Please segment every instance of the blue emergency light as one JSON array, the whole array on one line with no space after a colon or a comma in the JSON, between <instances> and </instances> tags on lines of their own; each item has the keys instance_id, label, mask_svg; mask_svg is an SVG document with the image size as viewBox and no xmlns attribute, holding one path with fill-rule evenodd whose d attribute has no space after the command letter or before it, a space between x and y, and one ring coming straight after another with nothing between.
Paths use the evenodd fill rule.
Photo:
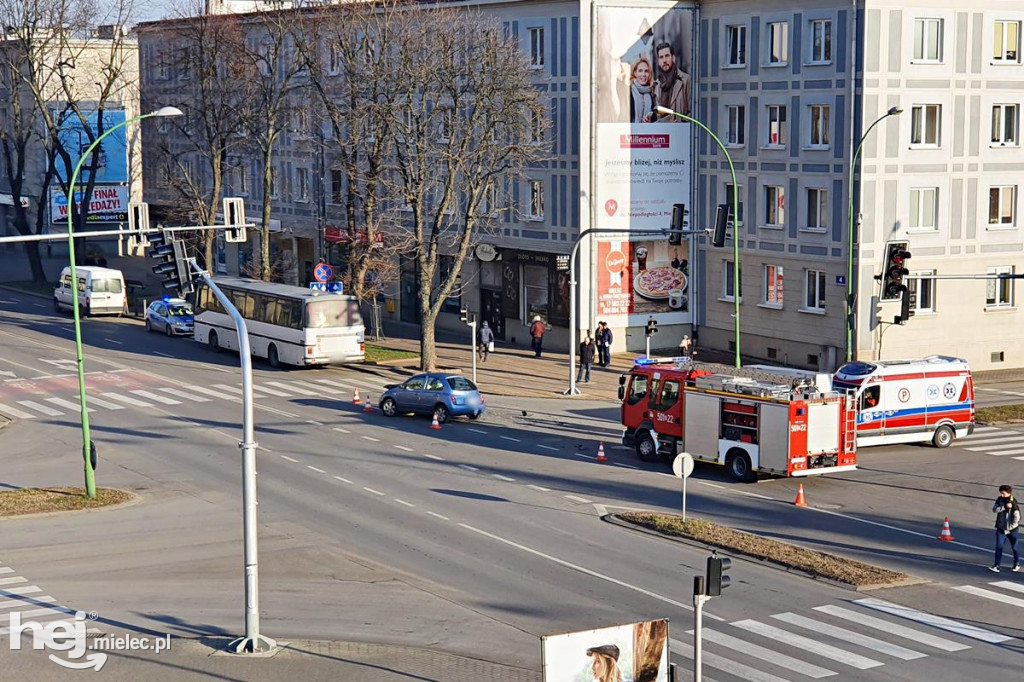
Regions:
<instances>
[{"instance_id":1,"label":"blue emergency light","mask_svg":"<svg viewBox=\"0 0 1024 682\"><path fill-rule=\"evenodd\" d=\"M645 366L659 364L680 364L691 361L691 359L685 356L667 357L657 357L639 356L634 361L634 366Z\"/></svg>"}]
</instances>

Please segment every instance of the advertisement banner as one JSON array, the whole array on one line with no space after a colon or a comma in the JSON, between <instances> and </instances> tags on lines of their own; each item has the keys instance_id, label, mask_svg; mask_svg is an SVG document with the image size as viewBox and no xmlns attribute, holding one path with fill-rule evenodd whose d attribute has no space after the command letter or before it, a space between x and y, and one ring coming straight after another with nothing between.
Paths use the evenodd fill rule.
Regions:
<instances>
[{"instance_id":1,"label":"advertisement banner","mask_svg":"<svg viewBox=\"0 0 1024 682\"><path fill-rule=\"evenodd\" d=\"M620 680L624 682L668 682L669 636L667 619L662 619L591 630L542 637L542 656L543 682L592 682L596 680Z\"/></svg>"},{"instance_id":2,"label":"advertisement banner","mask_svg":"<svg viewBox=\"0 0 1024 682\"><path fill-rule=\"evenodd\" d=\"M129 188L125 186L95 186L92 193L86 223L107 222L123 222L128 220ZM68 219L68 202L67 197L61 190L51 190L50 200L51 208L51 219L53 223L66 223ZM80 208L83 197L85 191L75 191L75 206Z\"/></svg>"},{"instance_id":3,"label":"advertisement banner","mask_svg":"<svg viewBox=\"0 0 1024 682\"><path fill-rule=\"evenodd\" d=\"M127 132L123 127L107 136L93 153L98 159L95 179L97 183L128 183ZM89 131L93 140L98 133L99 111L85 111L84 116L88 127L88 131L77 116L71 116L62 122L59 134L60 140L71 156L71 168L73 169L91 143ZM105 110L103 114L103 130L106 131L126 121L124 110ZM90 178L91 160L87 160L79 174L78 183L87 183ZM57 163L57 174L65 185L69 180L63 163Z\"/></svg>"},{"instance_id":4,"label":"advertisement banner","mask_svg":"<svg viewBox=\"0 0 1024 682\"><path fill-rule=\"evenodd\" d=\"M659 323L667 324L691 322L689 282L688 242L684 241L679 247L668 244L667 240L628 241L624 240L604 240L597 243L597 307L598 317L614 326L642 326L649 315L656 315Z\"/></svg>"}]
</instances>

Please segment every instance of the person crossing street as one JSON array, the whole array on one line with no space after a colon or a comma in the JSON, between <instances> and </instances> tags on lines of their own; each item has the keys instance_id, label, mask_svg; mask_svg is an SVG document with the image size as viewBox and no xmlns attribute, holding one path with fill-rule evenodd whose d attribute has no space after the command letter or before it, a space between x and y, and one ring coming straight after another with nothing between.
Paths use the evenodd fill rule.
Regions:
<instances>
[{"instance_id":1,"label":"person crossing street","mask_svg":"<svg viewBox=\"0 0 1024 682\"><path fill-rule=\"evenodd\" d=\"M1013 558L1012 572L1017 572L1021 570L1017 545L1021 513L1020 508L1012 493L1012 486L1003 484L999 488L999 496L994 502L992 510L996 515L995 525L996 535L994 564L988 569L993 572L1000 573L1000 566L1005 542L1009 542Z\"/></svg>"},{"instance_id":2,"label":"person crossing street","mask_svg":"<svg viewBox=\"0 0 1024 682\"><path fill-rule=\"evenodd\" d=\"M595 345L594 341L591 337L591 330L588 329L585 337L580 344L579 352L580 358L580 364L576 380L577 382L584 381L589 383L591 378L591 368L594 361L595 353Z\"/></svg>"},{"instance_id":3,"label":"person crossing street","mask_svg":"<svg viewBox=\"0 0 1024 682\"><path fill-rule=\"evenodd\" d=\"M531 337L531 346L535 353L535 357L539 358L542 356L543 344L543 337L546 331L546 326L540 316L535 316L529 329Z\"/></svg>"}]
</instances>

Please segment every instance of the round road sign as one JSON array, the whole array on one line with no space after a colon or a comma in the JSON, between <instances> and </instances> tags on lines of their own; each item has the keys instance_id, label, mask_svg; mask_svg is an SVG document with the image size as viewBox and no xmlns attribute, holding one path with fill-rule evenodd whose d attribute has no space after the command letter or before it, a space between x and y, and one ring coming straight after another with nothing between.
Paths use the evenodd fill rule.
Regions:
<instances>
[{"instance_id":1,"label":"round road sign","mask_svg":"<svg viewBox=\"0 0 1024 682\"><path fill-rule=\"evenodd\" d=\"M316 265L313 272L314 279L318 282L324 283L333 280L334 274L334 270L332 266L324 262L321 262Z\"/></svg>"},{"instance_id":2,"label":"round road sign","mask_svg":"<svg viewBox=\"0 0 1024 682\"><path fill-rule=\"evenodd\" d=\"M673 462L673 471L676 477L681 478L687 478L691 475L694 468L694 459L689 453L683 452L676 457Z\"/></svg>"}]
</instances>

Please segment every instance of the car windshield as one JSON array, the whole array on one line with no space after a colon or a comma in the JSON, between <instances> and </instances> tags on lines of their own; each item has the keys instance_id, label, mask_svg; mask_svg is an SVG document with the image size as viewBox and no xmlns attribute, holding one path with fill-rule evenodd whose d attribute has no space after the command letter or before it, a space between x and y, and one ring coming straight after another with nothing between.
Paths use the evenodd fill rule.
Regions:
<instances>
[{"instance_id":1,"label":"car windshield","mask_svg":"<svg viewBox=\"0 0 1024 682\"><path fill-rule=\"evenodd\" d=\"M192 306L186 303L184 304L168 304L168 314L171 316L191 316L193 313Z\"/></svg>"},{"instance_id":2,"label":"car windshield","mask_svg":"<svg viewBox=\"0 0 1024 682\"><path fill-rule=\"evenodd\" d=\"M111 293L122 293L122 285L120 279L94 279L92 283L92 291L98 293L102 292Z\"/></svg>"},{"instance_id":3,"label":"car windshield","mask_svg":"<svg viewBox=\"0 0 1024 682\"><path fill-rule=\"evenodd\" d=\"M324 300L322 301L311 301L306 304L306 326L310 328L345 327L362 325L358 301L338 300Z\"/></svg>"},{"instance_id":4,"label":"car windshield","mask_svg":"<svg viewBox=\"0 0 1024 682\"><path fill-rule=\"evenodd\" d=\"M453 391L476 391L477 389L473 382L463 377L448 377L447 382Z\"/></svg>"}]
</instances>

